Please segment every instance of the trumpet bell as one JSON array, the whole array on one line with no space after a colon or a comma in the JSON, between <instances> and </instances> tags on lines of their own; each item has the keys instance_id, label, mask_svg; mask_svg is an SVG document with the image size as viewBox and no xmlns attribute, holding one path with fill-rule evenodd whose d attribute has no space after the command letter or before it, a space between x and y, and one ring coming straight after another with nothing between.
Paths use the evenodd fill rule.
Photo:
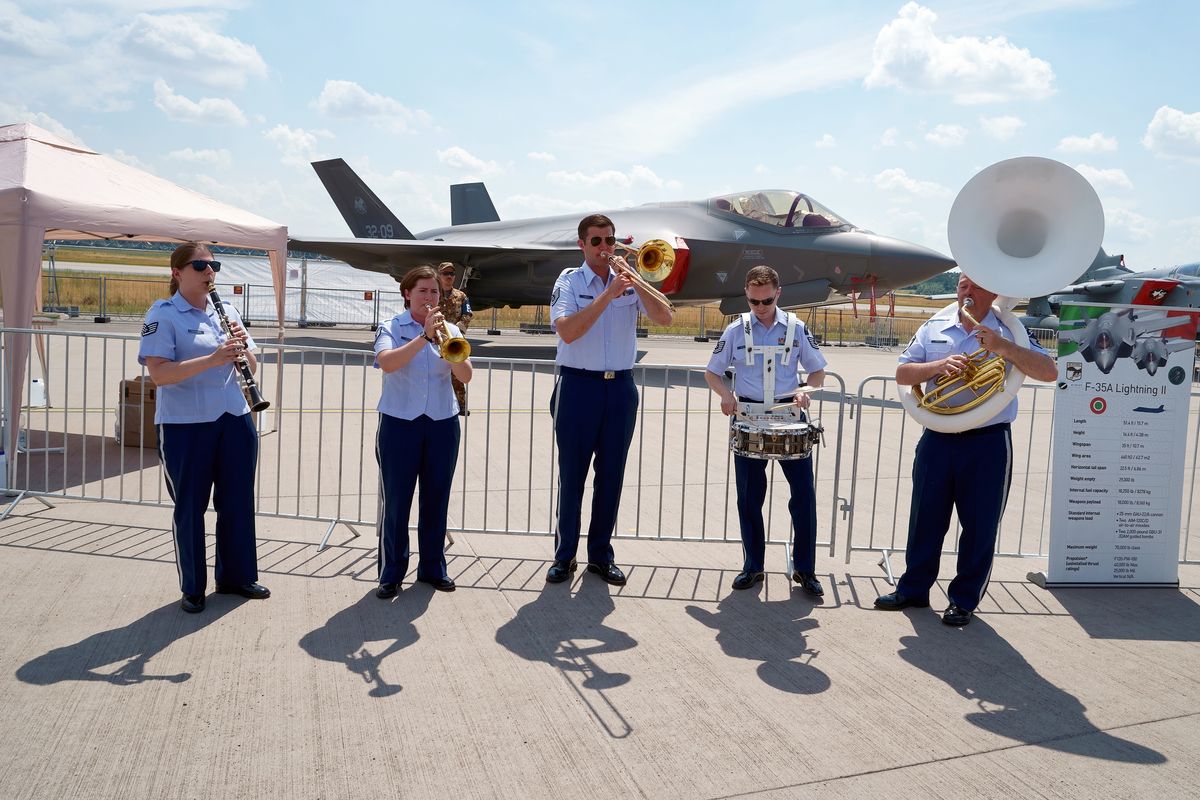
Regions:
<instances>
[{"instance_id":1,"label":"trumpet bell","mask_svg":"<svg viewBox=\"0 0 1200 800\"><path fill-rule=\"evenodd\" d=\"M457 337L453 337L444 340L439 346L439 355L446 361L450 363L460 363L465 361L470 357L471 347L469 343L465 338Z\"/></svg>"}]
</instances>

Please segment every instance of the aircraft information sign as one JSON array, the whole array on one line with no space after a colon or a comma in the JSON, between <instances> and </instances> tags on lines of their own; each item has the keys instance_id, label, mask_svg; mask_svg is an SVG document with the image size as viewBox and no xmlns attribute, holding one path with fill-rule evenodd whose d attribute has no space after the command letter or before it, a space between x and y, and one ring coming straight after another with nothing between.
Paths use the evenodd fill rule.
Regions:
<instances>
[{"instance_id":1,"label":"aircraft information sign","mask_svg":"<svg viewBox=\"0 0 1200 800\"><path fill-rule=\"evenodd\" d=\"M1058 377L1054 414L1054 447L1048 585L1177 585L1178 556L1191 383L1198 311L1158 306L1063 304L1060 313Z\"/></svg>"}]
</instances>

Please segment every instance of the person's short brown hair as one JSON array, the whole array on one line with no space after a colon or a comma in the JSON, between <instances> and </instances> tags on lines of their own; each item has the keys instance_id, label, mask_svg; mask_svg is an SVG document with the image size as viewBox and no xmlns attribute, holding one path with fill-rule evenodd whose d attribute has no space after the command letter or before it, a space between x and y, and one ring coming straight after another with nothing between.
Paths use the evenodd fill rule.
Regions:
<instances>
[{"instance_id":1,"label":"person's short brown hair","mask_svg":"<svg viewBox=\"0 0 1200 800\"><path fill-rule=\"evenodd\" d=\"M456 267L454 263L450 262L441 262L437 268L437 272L439 275L448 274L452 275L456 273Z\"/></svg>"},{"instance_id":2,"label":"person's short brown hair","mask_svg":"<svg viewBox=\"0 0 1200 800\"><path fill-rule=\"evenodd\" d=\"M423 279L432 278L436 283L437 276L434 269L431 265L421 265L411 269L403 275L400 281L400 289L402 293L409 292L415 287L416 283ZM410 308L410 299L405 295L404 300L405 309Z\"/></svg>"},{"instance_id":3,"label":"person's short brown hair","mask_svg":"<svg viewBox=\"0 0 1200 800\"><path fill-rule=\"evenodd\" d=\"M780 281L778 273L771 267L764 265L760 265L751 269L747 274L745 282L745 289L752 285L759 286L770 285L777 289L780 287Z\"/></svg>"},{"instance_id":4,"label":"person's short brown hair","mask_svg":"<svg viewBox=\"0 0 1200 800\"><path fill-rule=\"evenodd\" d=\"M172 270L179 270L189 266L190 262L196 258L196 252L202 248L207 249L207 245L194 241L187 241L177 246L170 256L170 266ZM173 296L179 289L179 280L172 274L169 287L169 295Z\"/></svg>"},{"instance_id":5,"label":"person's short brown hair","mask_svg":"<svg viewBox=\"0 0 1200 800\"><path fill-rule=\"evenodd\" d=\"M588 216L581 220L578 226L578 238L583 241L589 228L600 228L607 227L612 228L615 234L615 226L611 219L604 215L596 213Z\"/></svg>"}]
</instances>

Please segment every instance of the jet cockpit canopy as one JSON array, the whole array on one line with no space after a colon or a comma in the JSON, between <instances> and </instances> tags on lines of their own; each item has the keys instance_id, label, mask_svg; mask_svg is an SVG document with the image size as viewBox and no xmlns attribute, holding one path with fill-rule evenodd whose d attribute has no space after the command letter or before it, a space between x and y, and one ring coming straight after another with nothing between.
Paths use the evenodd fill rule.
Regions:
<instances>
[{"instance_id":1,"label":"jet cockpit canopy","mask_svg":"<svg viewBox=\"0 0 1200 800\"><path fill-rule=\"evenodd\" d=\"M823 229L838 228L851 225L845 219L805 194L787 190L759 190L731 194L712 198L709 202L709 209L716 214L739 217L778 227L797 231L818 232Z\"/></svg>"}]
</instances>

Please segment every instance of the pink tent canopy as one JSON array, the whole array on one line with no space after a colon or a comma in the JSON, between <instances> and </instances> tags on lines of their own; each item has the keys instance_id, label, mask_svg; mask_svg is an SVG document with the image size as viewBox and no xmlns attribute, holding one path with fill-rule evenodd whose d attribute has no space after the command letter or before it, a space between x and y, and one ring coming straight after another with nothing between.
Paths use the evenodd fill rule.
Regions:
<instances>
[{"instance_id":1,"label":"pink tent canopy","mask_svg":"<svg viewBox=\"0 0 1200 800\"><path fill-rule=\"evenodd\" d=\"M32 324L37 280L41 272L43 243L46 238L95 239L151 241L201 241L209 244L264 249L269 253L277 310L277 329L282 337L287 245L286 227L182 187L58 137L32 124L0 125L0 290L3 294L4 325L25 328ZM9 420L14 420L21 405L28 336L12 336L7 356ZM17 424L8 425L6 451L15 450Z\"/></svg>"}]
</instances>

